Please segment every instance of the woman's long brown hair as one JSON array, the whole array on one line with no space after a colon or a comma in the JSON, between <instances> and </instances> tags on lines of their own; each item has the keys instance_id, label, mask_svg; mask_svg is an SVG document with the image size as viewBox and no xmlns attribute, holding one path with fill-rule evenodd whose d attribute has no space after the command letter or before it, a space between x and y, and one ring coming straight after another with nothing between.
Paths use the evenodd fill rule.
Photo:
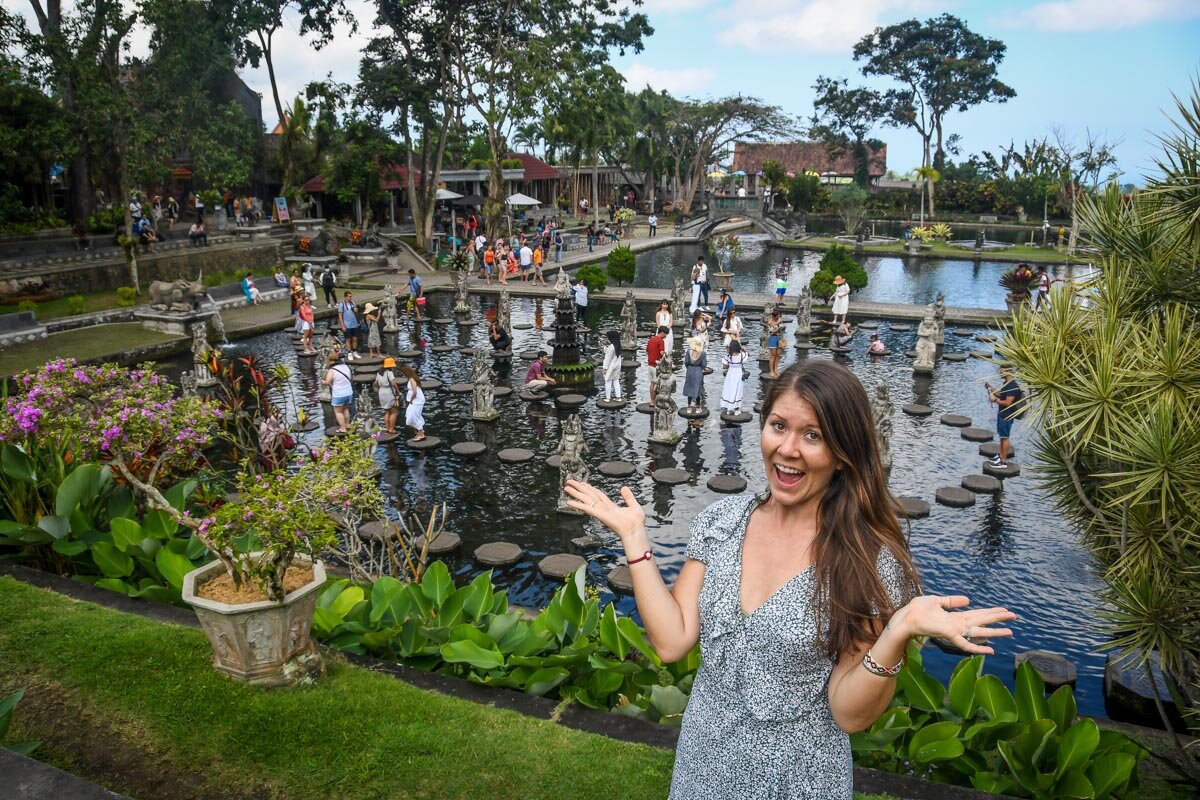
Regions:
<instances>
[{"instance_id":1,"label":"woman's long brown hair","mask_svg":"<svg viewBox=\"0 0 1200 800\"><path fill-rule=\"evenodd\" d=\"M828 610L828 622L822 612L818 614L818 637L831 660L873 641L878 634L879 621L886 621L896 609L875 567L881 548L889 548L901 566L905 585L905 601L919 590L919 582L900 523L902 511L888 488L886 475L880 463L870 404L863 386L848 369L829 361L805 361L788 366L772 384L763 403L760 425L764 425L777 399L793 391L811 406L819 421L822 437L838 466L819 506L817 535L813 547L815 571L818 578L813 600L817 607Z\"/></svg>"}]
</instances>

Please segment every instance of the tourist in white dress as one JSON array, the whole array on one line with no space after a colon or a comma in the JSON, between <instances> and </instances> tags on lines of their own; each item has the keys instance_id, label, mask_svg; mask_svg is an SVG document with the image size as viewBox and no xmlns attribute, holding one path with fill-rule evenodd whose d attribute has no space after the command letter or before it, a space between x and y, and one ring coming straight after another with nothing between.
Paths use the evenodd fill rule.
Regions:
<instances>
[{"instance_id":1,"label":"tourist in white dress","mask_svg":"<svg viewBox=\"0 0 1200 800\"><path fill-rule=\"evenodd\" d=\"M413 441L422 441L426 436L424 429L425 423L423 416L423 409L425 402L425 397L421 388L419 377L411 365L405 364L399 368L407 379L405 420L406 426L415 428L417 433Z\"/></svg>"},{"instance_id":2,"label":"tourist in white dress","mask_svg":"<svg viewBox=\"0 0 1200 800\"><path fill-rule=\"evenodd\" d=\"M620 383L621 365L622 360L620 342L620 333L615 330L609 330L606 335L608 343L605 348L602 370L605 388L605 400L622 400Z\"/></svg>"},{"instance_id":3,"label":"tourist in white dress","mask_svg":"<svg viewBox=\"0 0 1200 800\"><path fill-rule=\"evenodd\" d=\"M833 322L835 326L846 321L846 317L848 313L848 309L850 289L843 276L837 275L834 279L834 283L836 287L832 305Z\"/></svg>"},{"instance_id":4,"label":"tourist in white dress","mask_svg":"<svg viewBox=\"0 0 1200 800\"><path fill-rule=\"evenodd\" d=\"M668 332L665 338L665 351L668 355L673 352L673 319L669 301L663 300L655 316L655 323L657 327L667 326Z\"/></svg>"},{"instance_id":5,"label":"tourist in white dress","mask_svg":"<svg viewBox=\"0 0 1200 800\"><path fill-rule=\"evenodd\" d=\"M691 303L689 309L690 313L695 313L698 309L700 305L701 291L700 275L701 271L700 265L698 262L693 268L691 274Z\"/></svg>"},{"instance_id":6,"label":"tourist in white dress","mask_svg":"<svg viewBox=\"0 0 1200 800\"><path fill-rule=\"evenodd\" d=\"M728 351L722 362L725 375L720 405L723 411L727 411L735 414L740 412L744 394L744 366L747 360L747 355L743 352L739 342L734 341L728 346Z\"/></svg>"},{"instance_id":7,"label":"tourist in white dress","mask_svg":"<svg viewBox=\"0 0 1200 800\"><path fill-rule=\"evenodd\" d=\"M723 345L728 349L733 342L738 342L740 345L740 337L744 329L744 325L739 317L737 317L735 309L729 308L721 331L724 335L723 341Z\"/></svg>"}]
</instances>

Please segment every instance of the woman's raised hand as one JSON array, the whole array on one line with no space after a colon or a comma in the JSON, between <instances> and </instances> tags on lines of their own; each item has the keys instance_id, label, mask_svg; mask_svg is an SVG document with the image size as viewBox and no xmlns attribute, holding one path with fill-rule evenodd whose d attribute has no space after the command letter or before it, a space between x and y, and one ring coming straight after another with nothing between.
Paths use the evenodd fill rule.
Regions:
<instances>
[{"instance_id":1,"label":"woman's raised hand","mask_svg":"<svg viewBox=\"0 0 1200 800\"><path fill-rule=\"evenodd\" d=\"M619 505L599 490L586 482L567 480L565 490L570 499L566 502L569 507L593 517L613 531L627 547L631 545L640 546L635 540L645 536L645 513L628 487L622 487L620 493L625 505Z\"/></svg>"},{"instance_id":2,"label":"woman's raised hand","mask_svg":"<svg viewBox=\"0 0 1200 800\"><path fill-rule=\"evenodd\" d=\"M969 605L969 598L962 595L937 596L933 595L924 595L915 598L896 612L888 626L899 624L908 637L921 636L937 637L948 641L967 653L990 655L995 651L986 643L988 639L1012 636L1012 630L992 626L1017 619L1017 615L1002 606L975 610L955 611Z\"/></svg>"}]
</instances>

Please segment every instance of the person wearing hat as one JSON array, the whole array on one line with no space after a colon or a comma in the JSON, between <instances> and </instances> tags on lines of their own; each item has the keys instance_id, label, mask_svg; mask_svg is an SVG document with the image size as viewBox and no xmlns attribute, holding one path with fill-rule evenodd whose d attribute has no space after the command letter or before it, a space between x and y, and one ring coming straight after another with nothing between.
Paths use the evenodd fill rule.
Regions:
<instances>
[{"instance_id":1,"label":"person wearing hat","mask_svg":"<svg viewBox=\"0 0 1200 800\"><path fill-rule=\"evenodd\" d=\"M384 413L385 430L389 434L394 434L398 415L398 404L399 388L393 370L397 368L395 358L388 357L383 360L382 368L375 378L374 385L377 391L380 408Z\"/></svg>"},{"instance_id":2,"label":"person wearing hat","mask_svg":"<svg viewBox=\"0 0 1200 800\"><path fill-rule=\"evenodd\" d=\"M380 326L382 309L369 301L364 308L364 321L367 327L367 344L370 356L377 357L382 357L381 348L381 337Z\"/></svg>"},{"instance_id":3,"label":"person wearing hat","mask_svg":"<svg viewBox=\"0 0 1200 800\"><path fill-rule=\"evenodd\" d=\"M848 311L850 288L843 276L838 275L834 278L835 292L832 299L832 304L833 324L836 326L842 323L846 322Z\"/></svg>"},{"instance_id":4,"label":"person wearing hat","mask_svg":"<svg viewBox=\"0 0 1200 800\"><path fill-rule=\"evenodd\" d=\"M726 289L722 288L720 291L719 300L715 313L715 319L722 328L729 312L735 308L735 304L732 297Z\"/></svg>"}]
</instances>

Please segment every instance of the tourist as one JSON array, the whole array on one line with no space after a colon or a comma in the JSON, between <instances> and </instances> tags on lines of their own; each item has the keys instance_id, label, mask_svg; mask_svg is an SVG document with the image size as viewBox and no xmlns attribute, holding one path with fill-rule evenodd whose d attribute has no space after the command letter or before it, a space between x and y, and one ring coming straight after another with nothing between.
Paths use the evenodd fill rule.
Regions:
<instances>
[{"instance_id":1,"label":"tourist","mask_svg":"<svg viewBox=\"0 0 1200 800\"><path fill-rule=\"evenodd\" d=\"M852 339L854 331L851 325L847 322L843 322L833 333L831 337L831 342L834 346L841 347L848 347Z\"/></svg>"},{"instance_id":2,"label":"tourist","mask_svg":"<svg viewBox=\"0 0 1200 800\"><path fill-rule=\"evenodd\" d=\"M289 280L282 266L277 266L273 276L273 280L277 288L289 289Z\"/></svg>"},{"instance_id":3,"label":"tourist","mask_svg":"<svg viewBox=\"0 0 1200 800\"><path fill-rule=\"evenodd\" d=\"M993 467L1007 468L1010 449L1010 438L1013 421L1023 413L1022 403L1024 393L1015 379L1010 365L1003 364L998 368L1003 382L998 391L989 383L984 383L988 393L989 401L997 405L997 432L999 439L999 453L989 461Z\"/></svg>"},{"instance_id":4,"label":"tourist","mask_svg":"<svg viewBox=\"0 0 1200 800\"><path fill-rule=\"evenodd\" d=\"M173 195L169 195L166 203L165 210L168 225L168 229L171 229L178 219L180 211L179 203Z\"/></svg>"},{"instance_id":5,"label":"tourist","mask_svg":"<svg viewBox=\"0 0 1200 800\"><path fill-rule=\"evenodd\" d=\"M143 215L142 205L137 194L133 193L130 198L128 209L130 213L131 219L135 222L139 221Z\"/></svg>"},{"instance_id":6,"label":"tourist","mask_svg":"<svg viewBox=\"0 0 1200 800\"><path fill-rule=\"evenodd\" d=\"M350 405L353 399L353 392L352 375L350 367L343 363L339 363L338 354L331 354L326 362L327 370L323 383L331 389L331 403L338 428L338 433L344 434L348 433L350 418Z\"/></svg>"},{"instance_id":7,"label":"tourist","mask_svg":"<svg viewBox=\"0 0 1200 800\"><path fill-rule=\"evenodd\" d=\"M382 357L381 347L382 345L380 328L382 309L369 302L365 306L363 312L363 321L367 328L367 346L370 357Z\"/></svg>"},{"instance_id":8,"label":"tourist","mask_svg":"<svg viewBox=\"0 0 1200 800\"><path fill-rule=\"evenodd\" d=\"M532 362L526 373L524 381L524 389L529 392L538 392L550 385L556 384L556 380L546 373L546 365L548 358L546 351L538 350L536 360Z\"/></svg>"},{"instance_id":9,"label":"tourist","mask_svg":"<svg viewBox=\"0 0 1200 800\"><path fill-rule=\"evenodd\" d=\"M887 349L883 342L879 339L878 334L872 333L870 336L870 344L868 348L868 353L874 355L881 355L886 353Z\"/></svg>"},{"instance_id":10,"label":"tourist","mask_svg":"<svg viewBox=\"0 0 1200 800\"><path fill-rule=\"evenodd\" d=\"M620 332L610 329L606 334L607 343L605 347L602 371L606 401L622 399L620 380L622 363Z\"/></svg>"},{"instance_id":11,"label":"tourist","mask_svg":"<svg viewBox=\"0 0 1200 800\"><path fill-rule=\"evenodd\" d=\"M834 277L835 291L832 301L833 324L836 325L846 321L848 311L850 287L841 274Z\"/></svg>"},{"instance_id":12,"label":"tourist","mask_svg":"<svg viewBox=\"0 0 1200 800\"><path fill-rule=\"evenodd\" d=\"M693 337L699 337L704 341L705 349L707 349L708 339L708 333L710 325L710 316L700 309L697 309L692 315L689 331L689 335Z\"/></svg>"},{"instance_id":13,"label":"tourist","mask_svg":"<svg viewBox=\"0 0 1200 800\"><path fill-rule=\"evenodd\" d=\"M779 275L776 279L775 284L775 294L777 299L777 303L781 304L784 303L785 296L788 284L787 278L783 275Z\"/></svg>"},{"instance_id":14,"label":"tourist","mask_svg":"<svg viewBox=\"0 0 1200 800\"><path fill-rule=\"evenodd\" d=\"M492 280L492 276L495 270L496 258L496 254L494 249L489 243L484 250L482 259L484 275L487 285L491 285ZM505 277L502 273L499 277L501 283L506 283Z\"/></svg>"},{"instance_id":15,"label":"tourist","mask_svg":"<svg viewBox=\"0 0 1200 800\"><path fill-rule=\"evenodd\" d=\"M555 263L561 263L562 255L564 247L564 243L561 231L556 229L554 232L554 237L553 239L555 251Z\"/></svg>"},{"instance_id":16,"label":"tourist","mask_svg":"<svg viewBox=\"0 0 1200 800\"><path fill-rule=\"evenodd\" d=\"M301 276L305 295L310 298L315 303L317 298L312 271L312 264L305 262L301 268Z\"/></svg>"},{"instance_id":17,"label":"tourist","mask_svg":"<svg viewBox=\"0 0 1200 800\"><path fill-rule=\"evenodd\" d=\"M426 302L423 292L423 284L413 268L408 270L407 288L409 300L407 305L406 316L410 309L413 313L416 320L422 320L422 309Z\"/></svg>"},{"instance_id":18,"label":"tourist","mask_svg":"<svg viewBox=\"0 0 1200 800\"><path fill-rule=\"evenodd\" d=\"M419 442L426 438L425 429L425 421L423 417L423 410L425 402L425 396L421 387L419 376L413 367L406 363L399 368L406 379L406 411L405 418L406 426L414 428L417 432L412 441Z\"/></svg>"},{"instance_id":19,"label":"tourist","mask_svg":"<svg viewBox=\"0 0 1200 800\"><path fill-rule=\"evenodd\" d=\"M583 324L589 301L588 292L588 288L583 279L579 278L576 283L574 290L577 320L581 324Z\"/></svg>"},{"instance_id":20,"label":"tourist","mask_svg":"<svg viewBox=\"0 0 1200 800\"><path fill-rule=\"evenodd\" d=\"M768 336L767 342L769 354L768 378L778 378L778 369L782 353L781 344L785 325L782 320L780 309L777 305L772 310L770 317L763 323L767 326Z\"/></svg>"},{"instance_id":21,"label":"tourist","mask_svg":"<svg viewBox=\"0 0 1200 800\"><path fill-rule=\"evenodd\" d=\"M546 282L542 270L544 259L544 252L542 248L538 247L533 249L532 253L533 275L533 284L546 286Z\"/></svg>"},{"instance_id":22,"label":"tourist","mask_svg":"<svg viewBox=\"0 0 1200 800\"><path fill-rule=\"evenodd\" d=\"M151 221L147 218L143 217L135 226L135 231L139 238L144 248L151 253L155 253L158 240L157 234Z\"/></svg>"},{"instance_id":23,"label":"tourist","mask_svg":"<svg viewBox=\"0 0 1200 800\"><path fill-rule=\"evenodd\" d=\"M656 383L655 379L657 366L664 354L668 352L667 341L672 334L669 327L660 325L653 336L648 341L646 351L649 370L650 404L654 405L656 401Z\"/></svg>"},{"instance_id":24,"label":"tourist","mask_svg":"<svg viewBox=\"0 0 1200 800\"><path fill-rule=\"evenodd\" d=\"M593 253L596 236L596 227L595 222L589 222L586 231L588 251Z\"/></svg>"},{"instance_id":25,"label":"tourist","mask_svg":"<svg viewBox=\"0 0 1200 800\"><path fill-rule=\"evenodd\" d=\"M261 295L254 282L251 272L247 272L242 281L242 290L248 304L252 304L257 305L263 302Z\"/></svg>"},{"instance_id":26,"label":"tourist","mask_svg":"<svg viewBox=\"0 0 1200 800\"><path fill-rule=\"evenodd\" d=\"M689 312L694 313L700 308L701 288L699 279L701 268L702 258L698 257L697 261L693 266L690 276L691 296L691 302L689 308Z\"/></svg>"},{"instance_id":27,"label":"tourist","mask_svg":"<svg viewBox=\"0 0 1200 800\"><path fill-rule=\"evenodd\" d=\"M724 336L723 341L723 346L729 348L732 343L736 342L740 344L740 338L744 330L744 325L741 319L737 316L735 308L730 307L727 311L721 332Z\"/></svg>"},{"instance_id":28,"label":"tourist","mask_svg":"<svg viewBox=\"0 0 1200 800\"><path fill-rule=\"evenodd\" d=\"M653 212L648 216L647 220L649 232L649 237L653 238L656 236L658 224L658 218Z\"/></svg>"},{"instance_id":29,"label":"tourist","mask_svg":"<svg viewBox=\"0 0 1200 800\"><path fill-rule=\"evenodd\" d=\"M698 256L698 263L700 271L698 278L701 294L701 306L707 310L709 303L709 294L710 290L709 275L709 269L703 256Z\"/></svg>"},{"instance_id":30,"label":"tourist","mask_svg":"<svg viewBox=\"0 0 1200 800\"><path fill-rule=\"evenodd\" d=\"M578 203L579 211L579 216L581 220L587 216L590 205L589 201L586 197L580 199Z\"/></svg>"},{"instance_id":31,"label":"tourist","mask_svg":"<svg viewBox=\"0 0 1200 800\"><path fill-rule=\"evenodd\" d=\"M388 357L383 360L381 372L377 373L374 382L377 393L379 405L384 415L385 432L394 436L398 412L398 406L399 388L393 371L397 366L394 358Z\"/></svg>"},{"instance_id":32,"label":"tourist","mask_svg":"<svg viewBox=\"0 0 1200 800\"><path fill-rule=\"evenodd\" d=\"M662 300L655 316L655 325L659 328L665 327L667 330L667 335L665 341L665 350L669 353L673 353L673 325L674 321L669 300Z\"/></svg>"},{"instance_id":33,"label":"tourist","mask_svg":"<svg viewBox=\"0 0 1200 800\"><path fill-rule=\"evenodd\" d=\"M517 275L519 263L516 249L510 246L505 248L506 253L505 258L505 268L508 275Z\"/></svg>"},{"instance_id":34,"label":"tourist","mask_svg":"<svg viewBox=\"0 0 1200 800\"><path fill-rule=\"evenodd\" d=\"M326 264L323 268L320 278L320 284L322 288L327 309L334 308L336 301L336 295L335 291L336 281L336 277L330 265Z\"/></svg>"},{"instance_id":35,"label":"tourist","mask_svg":"<svg viewBox=\"0 0 1200 800\"><path fill-rule=\"evenodd\" d=\"M346 360L356 360L360 358L357 352L359 329L358 306L354 303L351 291L345 291L343 301L337 306L340 327L346 342Z\"/></svg>"},{"instance_id":36,"label":"tourist","mask_svg":"<svg viewBox=\"0 0 1200 800\"><path fill-rule=\"evenodd\" d=\"M528 243L522 243L519 249L519 266L522 283L528 280L533 261L533 250L529 247Z\"/></svg>"},{"instance_id":37,"label":"tourist","mask_svg":"<svg viewBox=\"0 0 1200 800\"><path fill-rule=\"evenodd\" d=\"M723 288L720 291L718 304L715 311L715 321L723 327L729 312L735 308L735 304L732 297L727 290Z\"/></svg>"},{"instance_id":38,"label":"tourist","mask_svg":"<svg viewBox=\"0 0 1200 800\"><path fill-rule=\"evenodd\" d=\"M302 301L298 313L298 319L302 336L303 349L305 354L312 354L314 350L313 346L314 314L312 306L312 298L305 296Z\"/></svg>"},{"instance_id":39,"label":"tourist","mask_svg":"<svg viewBox=\"0 0 1200 800\"><path fill-rule=\"evenodd\" d=\"M1035 307L1035 311L1041 310L1043 303L1049 310L1050 302L1050 292L1053 281L1044 264L1037 267L1037 279L1038 277L1037 289L1038 293Z\"/></svg>"},{"instance_id":40,"label":"tourist","mask_svg":"<svg viewBox=\"0 0 1200 800\"><path fill-rule=\"evenodd\" d=\"M703 392L703 384L704 370L707 366L707 359L704 340L699 337L689 337L685 343L684 361L685 373L683 392L689 408L700 408ZM697 428L703 427L700 420L692 420L690 426Z\"/></svg>"},{"instance_id":41,"label":"tourist","mask_svg":"<svg viewBox=\"0 0 1200 800\"><path fill-rule=\"evenodd\" d=\"M511 350L511 338L508 332L504 328L500 327L498 320L492 319L489 324L489 337L493 351L503 353Z\"/></svg>"},{"instance_id":42,"label":"tourist","mask_svg":"<svg viewBox=\"0 0 1200 800\"><path fill-rule=\"evenodd\" d=\"M294 268L287 284L291 301L293 315L296 315L300 306L302 300L306 295L302 279L300 278L299 269ZM299 331L299 321L297 317L296 330Z\"/></svg>"},{"instance_id":43,"label":"tourist","mask_svg":"<svg viewBox=\"0 0 1200 800\"><path fill-rule=\"evenodd\" d=\"M676 749L671 797L716 799L777 797L852 798L853 768L848 732L867 730L889 706L910 639L936 636L968 654L992 654L989 639L1012 635L1009 629L993 627L1017 618L1004 607L955 612L971 602L963 595L923 595L878 454L868 396L851 372L826 360L794 364L770 387L763 404L760 442L768 492L723 499L694 518L684 563L670 591L659 572L643 509L629 488L621 489L622 506L587 483L567 482L568 506L597 519L618 535L625 550L637 606L650 642L664 662L680 660L700 642L702 658L689 698Z\"/></svg>"},{"instance_id":44,"label":"tourist","mask_svg":"<svg viewBox=\"0 0 1200 800\"><path fill-rule=\"evenodd\" d=\"M727 352L722 361L724 380L722 390L721 409L732 414L739 414L744 397L744 382L748 374L745 370L745 366L748 360L748 355L743 351L739 341L735 340L727 343Z\"/></svg>"}]
</instances>

